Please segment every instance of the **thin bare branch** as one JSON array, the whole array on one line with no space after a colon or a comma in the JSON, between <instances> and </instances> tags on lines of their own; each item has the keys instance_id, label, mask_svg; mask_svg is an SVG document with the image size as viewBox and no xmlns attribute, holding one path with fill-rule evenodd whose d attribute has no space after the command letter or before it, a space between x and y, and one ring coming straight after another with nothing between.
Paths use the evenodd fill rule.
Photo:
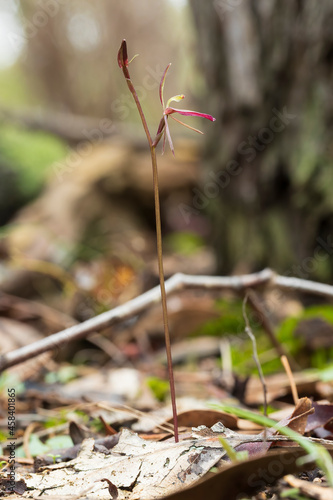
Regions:
<instances>
[{"instance_id":1,"label":"thin bare branch","mask_svg":"<svg viewBox=\"0 0 333 500\"><path fill-rule=\"evenodd\" d=\"M295 370L299 369L299 366L285 348L278 340L275 334L273 326L270 320L268 315L265 310L264 306L262 305L258 296L254 290L248 290L248 299L249 303L257 314L259 315L259 320L263 328L276 351L278 356L281 358L283 356L288 359L289 363L293 368Z\"/></svg>"},{"instance_id":2,"label":"thin bare branch","mask_svg":"<svg viewBox=\"0 0 333 500\"><path fill-rule=\"evenodd\" d=\"M89 140L90 135L96 130L100 130L102 117L98 119L94 117L77 115L62 112L54 110L49 110L42 112L38 109L30 109L17 111L16 109L0 108L0 122L8 123L30 130L41 130L57 136L71 143L76 143ZM109 128L105 127L101 133L104 139L106 139L115 134L117 130L116 126L110 121Z\"/></svg>"},{"instance_id":3,"label":"thin bare branch","mask_svg":"<svg viewBox=\"0 0 333 500\"><path fill-rule=\"evenodd\" d=\"M256 364L263 390L264 410L264 416L268 417L267 416L267 387L263 373L258 354L256 339L252 331L248 317L246 311L246 306L248 298L248 294L246 292L243 302L243 315L246 327L245 326L245 331L249 337L252 343L253 358ZM266 432L266 427L264 431ZM266 433L265 437L266 440Z\"/></svg>"},{"instance_id":4,"label":"thin bare branch","mask_svg":"<svg viewBox=\"0 0 333 500\"><path fill-rule=\"evenodd\" d=\"M71 341L85 338L93 332L100 331L110 326L137 315L161 299L160 287L157 286L132 300L113 309L77 325L72 326L64 330L6 354L0 356L0 372L12 366L16 365L50 350L58 349L65 346ZM177 273L165 282L166 291L167 295L188 288L198 288L210 290L216 290L227 289L237 291L243 291L249 288L264 286L279 288L286 291L297 291L319 295L333 299L333 286L295 278L279 276L269 269L265 269L257 273L239 276L223 277L201 276L194 276Z\"/></svg>"}]
</instances>

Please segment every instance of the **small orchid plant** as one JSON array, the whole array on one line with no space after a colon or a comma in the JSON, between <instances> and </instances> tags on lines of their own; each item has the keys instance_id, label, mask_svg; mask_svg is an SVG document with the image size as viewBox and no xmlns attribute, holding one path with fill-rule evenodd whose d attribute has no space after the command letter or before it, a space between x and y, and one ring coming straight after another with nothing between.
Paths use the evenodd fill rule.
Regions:
<instances>
[{"instance_id":1,"label":"small orchid plant","mask_svg":"<svg viewBox=\"0 0 333 500\"><path fill-rule=\"evenodd\" d=\"M128 62L127 45L126 40L123 40L118 53L118 65L122 70L130 91L135 101L147 138L150 149L152 164L154 195L156 225L157 251L162 304L164 328L168 369L173 416L175 441L178 442L178 428L175 389L172 362L170 336L168 322L168 318L163 263L161 223L159 193L158 176L156 153L156 147L163 136L163 151L164 153L166 138L167 138L172 153L175 154L168 123L169 116L176 121L186 127L198 133L202 134L203 132L188 125L175 118L173 115L177 113L181 115L202 117L214 122L216 120L211 115L194 111L175 108L170 106L170 102L179 102L185 98L184 94L177 95L169 99L165 106L163 93L167 73L172 63L167 66L162 76L159 88L159 93L160 99L163 109L163 115L161 119L154 140L151 136L143 110L134 86L131 80L128 67L133 58Z\"/></svg>"}]
</instances>

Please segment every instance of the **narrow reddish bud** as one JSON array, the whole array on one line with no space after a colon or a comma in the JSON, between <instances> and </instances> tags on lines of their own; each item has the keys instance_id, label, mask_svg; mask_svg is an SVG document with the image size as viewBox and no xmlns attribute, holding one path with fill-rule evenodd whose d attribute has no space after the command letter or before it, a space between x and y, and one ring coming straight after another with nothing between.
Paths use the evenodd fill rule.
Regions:
<instances>
[{"instance_id":1,"label":"narrow reddish bud","mask_svg":"<svg viewBox=\"0 0 333 500\"><path fill-rule=\"evenodd\" d=\"M118 52L118 64L120 68L123 68L128 66L128 65L127 44L125 39L124 39L121 44L120 48Z\"/></svg>"}]
</instances>

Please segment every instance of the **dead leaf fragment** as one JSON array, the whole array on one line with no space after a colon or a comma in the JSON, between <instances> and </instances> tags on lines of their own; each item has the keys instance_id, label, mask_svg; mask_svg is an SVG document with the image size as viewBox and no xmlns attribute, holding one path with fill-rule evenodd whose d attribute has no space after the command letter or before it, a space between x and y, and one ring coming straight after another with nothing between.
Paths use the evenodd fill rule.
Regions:
<instances>
[{"instance_id":1,"label":"dead leaf fragment","mask_svg":"<svg viewBox=\"0 0 333 500\"><path fill-rule=\"evenodd\" d=\"M14 485L13 485L11 480L5 478L1 478L0 481L0 485L4 487L6 492L11 493L15 492L16 493L20 495L21 495L26 491L27 487L25 482L23 479L17 480L19 481L14 481Z\"/></svg>"},{"instance_id":2,"label":"dead leaf fragment","mask_svg":"<svg viewBox=\"0 0 333 500\"><path fill-rule=\"evenodd\" d=\"M184 411L178 415L178 425L185 427L197 427L200 425L204 425L208 427L211 427L218 422L222 422L224 425L230 429L236 429L238 420L235 416L216 410L204 410L196 409L194 410ZM170 419L166 422L172 423L174 419Z\"/></svg>"},{"instance_id":3,"label":"dead leaf fragment","mask_svg":"<svg viewBox=\"0 0 333 500\"><path fill-rule=\"evenodd\" d=\"M286 374L280 373L266 377L266 381L268 389L267 400L270 403L275 400L290 394L290 383ZM293 373L298 392L301 395L314 394L318 381L318 376L314 374L306 374L302 372ZM263 392L259 378L252 376L249 381L246 387L246 395L245 400L248 405L255 405L263 403Z\"/></svg>"},{"instance_id":4,"label":"dead leaf fragment","mask_svg":"<svg viewBox=\"0 0 333 500\"><path fill-rule=\"evenodd\" d=\"M116 500L118 497L118 490L116 486L108 479L107 478L103 478L102 480L101 478L101 482L107 482L108 484L108 489L112 500Z\"/></svg>"},{"instance_id":5,"label":"dead leaf fragment","mask_svg":"<svg viewBox=\"0 0 333 500\"><path fill-rule=\"evenodd\" d=\"M312 403L309 398L305 397L300 399L297 404L290 418L289 417L288 427L293 430L303 435L305 431L309 415L315 413L315 409L312 407Z\"/></svg>"},{"instance_id":6,"label":"dead leaf fragment","mask_svg":"<svg viewBox=\"0 0 333 500\"><path fill-rule=\"evenodd\" d=\"M190 487L172 494L164 498L164 500L201 500L204 498L209 498L209 500L235 500L255 492L269 484L273 484L287 473L293 473L311 469L315 465L307 463L301 466L297 465L297 459L305 455L304 450L297 450L293 451L268 453L263 456L253 458L249 460L229 465L221 471L207 478L206 477L196 484ZM320 500L332 500L332 492L330 497L320 498Z\"/></svg>"},{"instance_id":7,"label":"dead leaf fragment","mask_svg":"<svg viewBox=\"0 0 333 500\"><path fill-rule=\"evenodd\" d=\"M153 442L141 439L138 435L125 428L121 434L117 445L113 447L110 454L106 455L94 451L94 439L83 440L80 455L70 462L58 464L47 467L40 473L30 474L25 477L29 491L30 497L37 498L42 494L58 495L63 498L92 486L89 498L93 499L110 500L110 491L101 484L101 480L111 475L112 483L117 489L119 500L143 498L148 499L156 498L166 495L175 490L190 485L208 472L225 454L218 440L210 442L202 442L194 439L177 443L163 442Z\"/></svg>"},{"instance_id":8,"label":"dead leaf fragment","mask_svg":"<svg viewBox=\"0 0 333 500\"><path fill-rule=\"evenodd\" d=\"M314 413L311 400L308 398L301 398L298 402L291 416L285 418L278 422L280 427L287 427L303 435L306 427L307 419L309 414ZM263 442L246 443L236 447L236 451L248 451L249 455L254 456L269 450L272 447L273 443L264 439L265 430L258 435L263 437ZM278 435L278 431L273 428L269 429L266 429L266 437ZM283 443L279 443L279 446L283 446Z\"/></svg>"},{"instance_id":9,"label":"dead leaf fragment","mask_svg":"<svg viewBox=\"0 0 333 500\"><path fill-rule=\"evenodd\" d=\"M333 404L321 404L313 401L313 406L315 410L313 415L309 416L307 425L305 431L308 432L312 431L320 427L324 427L328 426L328 430L330 430L330 423L333 418Z\"/></svg>"}]
</instances>

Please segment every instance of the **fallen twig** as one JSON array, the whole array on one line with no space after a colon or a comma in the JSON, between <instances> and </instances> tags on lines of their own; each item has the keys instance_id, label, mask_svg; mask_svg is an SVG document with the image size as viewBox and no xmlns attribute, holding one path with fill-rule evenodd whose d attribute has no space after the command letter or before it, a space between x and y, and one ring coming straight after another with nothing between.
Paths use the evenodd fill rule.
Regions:
<instances>
[{"instance_id":1,"label":"fallen twig","mask_svg":"<svg viewBox=\"0 0 333 500\"><path fill-rule=\"evenodd\" d=\"M288 377L294 402L295 406L296 406L299 400L299 397L296 384L293 375L288 359L285 355L281 355L281 362L283 366Z\"/></svg>"},{"instance_id":2,"label":"fallen twig","mask_svg":"<svg viewBox=\"0 0 333 500\"><path fill-rule=\"evenodd\" d=\"M253 358L257 367L258 373L262 386L263 390L264 408L264 416L268 417L267 416L267 387L260 362L258 354L256 339L252 331L248 317L246 311L246 305L248 298L248 294L246 293L243 301L243 305L242 309L243 313L243 317L245 322L245 332L249 337L252 343ZM265 432L264 437L266 441L266 427L264 432Z\"/></svg>"},{"instance_id":3,"label":"fallen twig","mask_svg":"<svg viewBox=\"0 0 333 500\"><path fill-rule=\"evenodd\" d=\"M4 108L0 108L0 122L4 123L8 123L30 130L41 130L59 137L71 143L75 143L89 140L92 131L97 130L106 138L115 134L116 128L111 121L106 121L103 130L100 130L102 120L94 117L78 115L51 110L42 112L38 109L30 109L18 111L14 109Z\"/></svg>"},{"instance_id":4,"label":"fallen twig","mask_svg":"<svg viewBox=\"0 0 333 500\"><path fill-rule=\"evenodd\" d=\"M47 351L57 349L64 346L71 341L86 338L90 333L102 330L114 324L121 322L138 314L161 299L160 287L157 286L132 300L109 311L105 312L82 323L70 327L62 331L6 354L0 356L0 373L5 369L23 362ZM304 292L333 298L333 286L297 278L280 276L269 269L265 269L260 272L246 275L226 277L194 276L177 273L165 282L166 292L169 295L186 288L223 289L228 289L239 291L263 285L289 290Z\"/></svg>"},{"instance_id":5,"label":"fallen twig","mask_svg":"<svg viewBox=\"0 0 333 500\"><path fill-rule=\"evenodd\" d=\"M248 297L248 301L251 305L255 312L259 315L259 319L263 328L276 351L279 357L285 356L288 360L290 364L294 370L300 369L296 362L281 343L278 340L275 334L273 326L270 320L268 315L265 310L265 307L261 303L259 299L257 294L252 289L247 292Z\"/></svg>"}]
</instances>

